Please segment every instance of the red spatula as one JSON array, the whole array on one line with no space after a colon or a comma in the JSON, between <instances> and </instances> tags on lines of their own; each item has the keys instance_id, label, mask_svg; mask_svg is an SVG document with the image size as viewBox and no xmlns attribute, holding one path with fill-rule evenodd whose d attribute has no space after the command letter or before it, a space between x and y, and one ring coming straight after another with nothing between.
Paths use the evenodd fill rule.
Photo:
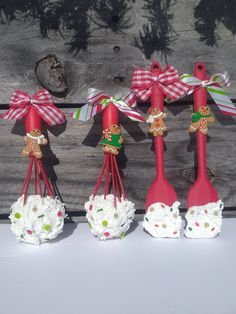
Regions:
<instances>
[{"instance_id":1,"label":"red spatula","mask_svg":"<svg viewBox=\"0 0 236 314\"><path fill-rule=\"evenodd\" d=\"M196 134L197 149L198 171L197 178L195 182L191 187L188 193L187 200L187 204L188 208L195 206L200 206L205 205L212 202L218 202L219 198L215 189L211 182L209 180L207 175L206 158L206 136L197 131ZM207 90L204 88L200 88L194 92L194 111L197 112L200 106L207 106ZM195 66L194 73L195 77L199 78L201 80L206 80L206 70L204 64L201 62L197 62Z\"/></svg>"},{"instance_id":2,"label":"red spatula","mask_svg":"<svg viewBox=\"0 0 236 314\"><path fill-rule=\"evenodd\" d=\"M155 148L156 168L156 175L147 194L146 201L146 213L144 217L143 224L144 229L148 231L153 237L160 238L177 238L180 236L181 222L181 218L179 212L176 192L165 177L164 168L164 142L163 135L159 135L155 136L153 132L153 139ZM151 99L151 109L158 108L161 113L163 113L164 107L164 95L156 83L152 88ZM150 71L158 78L162 71L160 64L157 62L153 62ZM155 121L159 126L159 119Z\"/></svg>"},{"instance_id":3,"label":"red spatula","mask_svg":"<svg viewBox=\"0 0 236 314\"><path fill-rule=\"evenodd\" d=\"M177 201L177 196L175 191L168 181L165 176L164 169L164 141L163 136L155 136L153 140L154 140L155 151L156 165L156 175L147 194L146 201L146 211L152 203L160 202L170 206L174 205L172 204ZM151 101L151 108L157 108L163 112L164 108L164 96L162 92L158 86L155 84L152 88ZM156 75L159 75L161 72L161 66L158 62L154 61L151 66L151 70L150 71Z\"/></svg>"},{"instance_id":4,"label":"red spatula","mask_svg":"<svg viewBox=\"0 0 236 314\"><path fill-rule=\"evenodd\" d=\"M213 185L209 180L207 175L206 158L206 135L202 134L198 129L196 132L197 150L198 170L196 182L191 187L188 193L187 200L188 211L185 217L187 222L187 225L185 231L185 236L189 238L213 238L219 234L221 228L223 203L219 199L218 195ZM205 87L197 88L194 92L194 112L198 112L199 108L203 106L207 106L207 91ZM194 76L202 81L206 80L206 70L204 64L201 62L197 62L194 71Z\"/></svg>"}]
</instances>

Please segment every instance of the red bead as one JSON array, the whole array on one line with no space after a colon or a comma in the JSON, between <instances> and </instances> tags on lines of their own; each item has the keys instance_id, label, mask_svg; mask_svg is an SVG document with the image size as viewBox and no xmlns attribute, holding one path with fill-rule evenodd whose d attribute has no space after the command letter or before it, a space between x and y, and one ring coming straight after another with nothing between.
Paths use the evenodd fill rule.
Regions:
<instances>
[{"instance_id":1,"label":"red bead","mask_svg":"<svg viewBox=\"0 0 236 314\"><path fill-rule=\"evenodd\" d=\"M89 209L90 210L92 210L93 206L94 205L90 204Z\"/></svg>"},{"instance_id":2,"label":"red bead","mask_svg":"<svg viewBox=\"0 0 236 314\"><path fill-rule=\"evenodd\" d=\"M200 224L196 222L195 225L199 227L200 225Z\"/></svg>"},{"instance_id":3,"label":"red bead","mask_svg":"<svg viewBox=\"0 0 236 314\"><path fill-rule=\"evenodd\" d=\"M62 216L62 212L60 211L57 213L58 217L61 217Z\"/></svg>"},{"instance_id":4,"label":"red bead","mask_svg":"<svg viewBox=\"0 0 236 314\"><path fill-rule=\"evenodd\" d=\"M155 227L159 227L159 225L157 224L155 224Z\"/></svg>"},{"instance_id":5,"label":"red bead","mask_svg":"<svg viewBox=\"0 0 236 314\"><path fill-rule=\"evenodd\" d=\"M173 234L177 234L177 231L174 231Z\"/></svg>"},{"instance_id":6,"label":"red bead","mask_svg":"<svg viewBox=\"0 0 236 314\"><path fill-rule=\"evenodd\" d=\"M104 235L105 236L107 237L111 234L109 232L105 232Z\"/></svg>"},{"instance_id":7,"label":"red bead","mask_svg":"<svg viewBox=\"0 0 236 314\"><path fill-rule=\"evenodd\" d=\"M205 208L204 212L207 214L208 212Z\"/></svg>"},{"instance_id":8,"label":"red bead","mask_svg":"<svg viewBox=\"0 0 236 314\"><path fill-rule=\"evenodd\" d=\"M215 230L215 227L214 227L210 230L213 231Z\"/></svg>"},{"instance_id":9,"label":"red bead","mask_svg":"<svg viewBox=\"0 0 236 314\"><path fill-rule=\"evenodd\" d=\"M32 234L32 230L28 230L26 231L30 236Z\"/></svg>"}]
</instances>

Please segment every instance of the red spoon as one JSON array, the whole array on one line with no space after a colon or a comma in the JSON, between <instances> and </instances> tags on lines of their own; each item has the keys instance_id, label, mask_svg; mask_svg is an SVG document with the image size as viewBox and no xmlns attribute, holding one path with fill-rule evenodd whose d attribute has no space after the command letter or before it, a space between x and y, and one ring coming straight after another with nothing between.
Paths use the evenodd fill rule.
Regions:
<instances>
[{"instance_id":1,"label":"red spoon","mask_svg":"<svg viewBox=\"0 0 236 314\"><path fill-rule=\"evenodd\" d=\"M165 205L172 206L175 201L177 201L177 196L175 191L166 178L164 172L164 141L163 136L155 136L153 140L154 140L155 149L156 165L156 175L147 194L146 201L146 212L149 206L157 202L165 203ZM162 92L158 86L154 85L152 88L151 101L151 108L157 108L163 112L164 108L164 96ZM158 75L162 72L160 63L153 61L150 70L153 74Z\"/></svg>"},{"instance_id":2,"label":"red spoon","mask_svg":"<svg viewBox=\"0 0 236 314\"><path fill-rule=\"evenodd\" d=\"M196 137L197 145L198 172L196 181L189 190L187 198L187 204L188 208L195 206L202 206L212 202L217 202L219 199L218 195L214 187L209 180L207 175L206 158L206 136L197 131ZM198 111L199 107L207 105L207 92L205 88L198 88L194 93L194 112ZM194 72L194 76L201 80L207 80L206 74L206 70L203 62L197 62L195 66Z\"/></svg>"}]
</instances>

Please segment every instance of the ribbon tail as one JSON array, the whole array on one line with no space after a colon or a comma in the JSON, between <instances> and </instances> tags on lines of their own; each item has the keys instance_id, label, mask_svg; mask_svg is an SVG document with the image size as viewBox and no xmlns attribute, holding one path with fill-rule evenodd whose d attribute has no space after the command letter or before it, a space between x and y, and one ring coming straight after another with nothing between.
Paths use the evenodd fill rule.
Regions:
<instances>
[{"instance_id":1,"label":"ribbon tail","mask_svg":"<svg viewBox=\"0 0 236 314\"><path fill-rule=\"evenodd\" d=\"M225 115L236 116L236 108L235 106L222 88L218 86L207 86L207 89L212 98L219 108Z\"/></svg>"},{"instance_id":2,"label":"ribbon tail","mask_svg":"<svg viewBox=\"0 0 236 314\"><path fill-rule=\"evenodd\" d=\"M77 109L75 112L71 114L72 118L73 118L80 121L87 121L101 111L108 105L106 104L101 104L97 105L91 104L87 104Z\"/></svg>"},{"instance_id":3,"label":"ribbon tail","mask_svg":"<svg viewBox=\"0 0 236 314\"><path fill-rule=\"evenodd\" d=\"M139 122L145 122L145 119L137 112L132 109L127 105L124 105L123 101L121 106L119 103L120 102L113 102L119 110L129 118L134 121Z\"/></svg>"}]
</instances>

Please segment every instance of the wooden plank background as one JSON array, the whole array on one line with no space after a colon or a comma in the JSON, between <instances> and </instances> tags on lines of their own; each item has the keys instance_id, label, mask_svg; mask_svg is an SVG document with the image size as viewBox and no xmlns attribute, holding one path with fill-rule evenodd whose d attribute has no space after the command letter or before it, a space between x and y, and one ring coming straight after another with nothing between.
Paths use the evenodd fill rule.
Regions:
<instances>
[{"instance_id":1,"label":"wooden plank background","mask_svg":"<svg viewBox=\"0 0 236 314\"><path fill-rule=\"evenodd\" d=\"M0 114L7 108L11 95L16 88L33 93L39 86L34 72L36 62L49 53L55 53L64 66L70 92L63 98L54 98L56 102L68 116L68 125L44 130L50 139L50 145L45 148L45 163L48 174L72 215L80 215L84 202L91 193L101 165L103 154L99 142L101 131L101 115L94 120L84 123L71 120L69 114L77 104L85 103L88 87L97 87L111 94L131 87L132 74L135 66L149 67L152 59L156 59L162 62L163 66L168 62L176 66L179 71L192 73L195 60L203 60L210 74L229 70L233 84L227 89L230 97L236 100L236 64L234 60L236 50L236 7L233 1L213 0L167 1L145 0L70 0L43 0L39 1L13 0L0 2ZM177 191L182 208L186 208L186 194L194 175L195 160L194 147L194 137L189 137L187 130L192 110L191 99L167 105L169 132L165 139L166 143L165 161L166 165L166 175ZM122 130L126 141L124 152L118 157L129 199L135 202L139 213L143 212L146 192L154 176L155 163L150 140L147 136L147 126L130 123L126 118L121 117ZM208 139L208 156L209 174L228 210L235 208L236 200L236 159L235 119L223 116L216 107L212 107L218 121L210 129L210 135ZM21 156L23 124L0 120L0 217L5 218L9 212L9 206L16 199L28 161ZM146 113L149 104L141 104L139 110Z\"/></svg>"}]
</instances>

